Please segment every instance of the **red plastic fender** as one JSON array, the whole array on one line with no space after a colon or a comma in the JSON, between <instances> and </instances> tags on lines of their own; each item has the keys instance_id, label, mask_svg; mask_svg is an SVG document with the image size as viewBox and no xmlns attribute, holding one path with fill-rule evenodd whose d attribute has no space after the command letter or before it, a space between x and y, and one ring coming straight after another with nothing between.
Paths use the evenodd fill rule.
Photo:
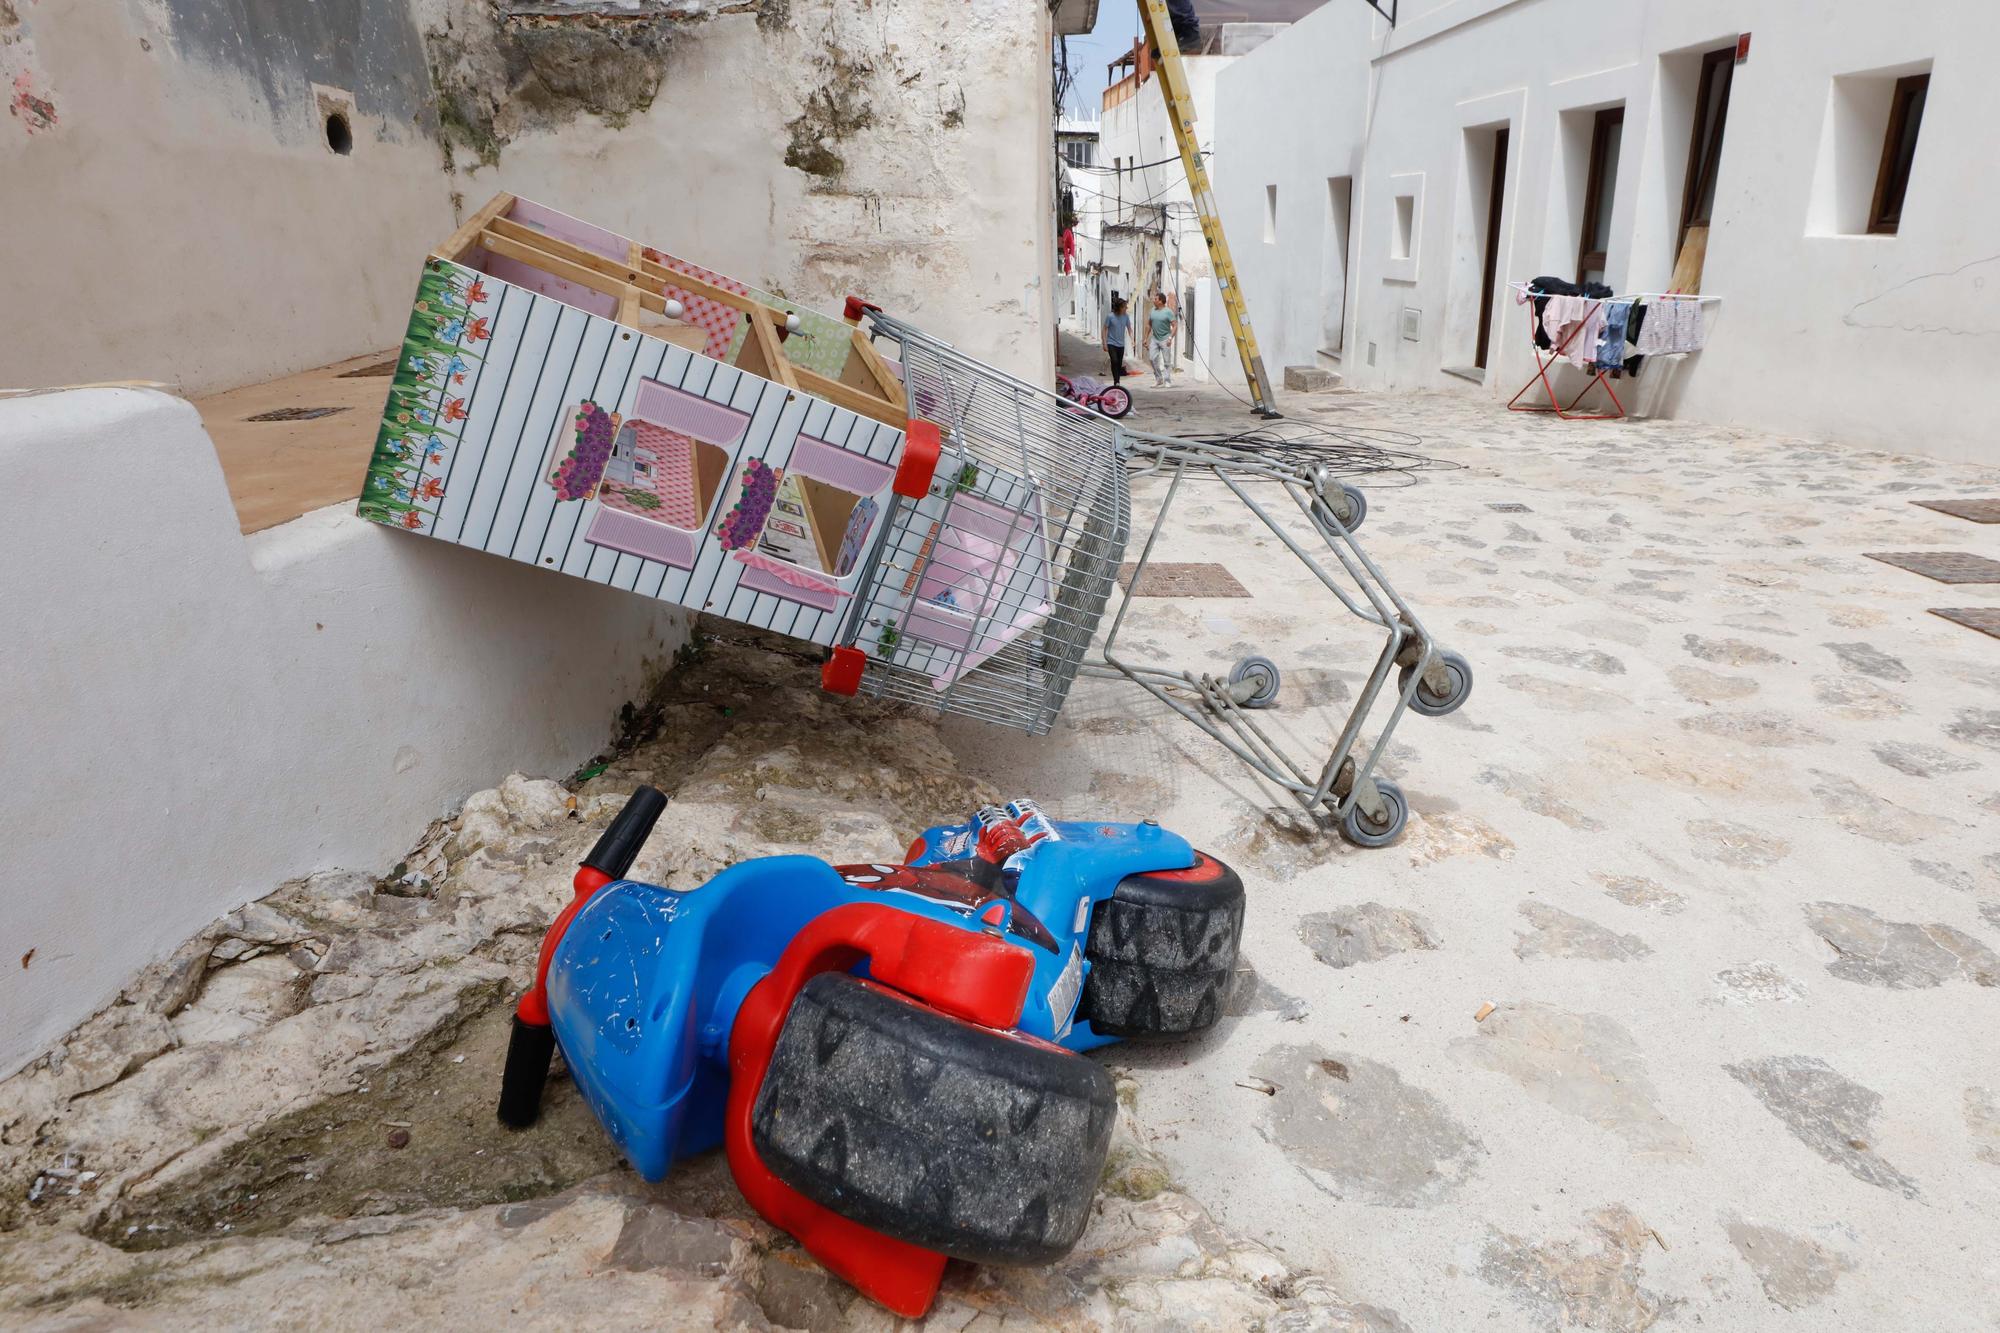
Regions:
<instances>
[{"instance_id":1,"label":"red plastic fender","mask_svg":"<svg viewBox=\"0 0 2000 1333\"><path fill-rule=\"evenodd\" d=\"M794 937L771 972L753 987L738 1010L729 1042L730 1081L724 1139L731 1170L744 1197L762 1216L797 1239L827 1269L900 1316L920 1318L934 1302L947 1256L877 1233L802 1196L771 1173L754 1150L750 1114L796 994L812 976L867 961L870 979L948 1014L982 1026L1005 1029L1017 1024L1031 983L1034 961L1028 951L992 936L877 904L846 904L819 915Z\"/></svg>"}]
</instances>

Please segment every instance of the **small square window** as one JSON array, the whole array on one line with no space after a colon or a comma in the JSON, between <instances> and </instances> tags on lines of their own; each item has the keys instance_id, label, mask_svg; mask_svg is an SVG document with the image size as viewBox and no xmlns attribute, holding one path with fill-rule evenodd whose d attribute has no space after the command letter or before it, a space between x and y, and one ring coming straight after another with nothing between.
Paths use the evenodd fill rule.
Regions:
<instances>
[{"instance_id":1,"label":"small square window","mask_svg":"<svg viewBox=\"0 0 2000 1333\"><path fill-rule=\"evenodd\" d=\"M1894 90L1868 225L1868 233L1892 235L1898 231L1924 110L1930 76L1927 72L1898 78Z\"/></svg>"}]
</instances>

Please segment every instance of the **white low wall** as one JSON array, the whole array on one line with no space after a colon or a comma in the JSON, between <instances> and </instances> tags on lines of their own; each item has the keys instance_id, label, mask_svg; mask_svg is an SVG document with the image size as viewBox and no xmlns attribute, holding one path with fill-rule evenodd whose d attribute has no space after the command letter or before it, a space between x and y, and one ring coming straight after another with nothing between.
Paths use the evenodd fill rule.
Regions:
<instances>
[{"instance_id":1,"label":"white low wall","mask_svg":"<svg viewBox=\"0 0 2000 1333\"><path fill-rule=\"evenodd\" d=\"M0 795L0 1077L10 1073L114 996L132 973L220 915L293 876L331 867L386 871L431 820L512 770L563 775L607 743L620 705L637 696L686 636L681 613L643 599L359 521L342 505L242 538L210 441L188 403L140 390L87 390L0 402Z\"/></svg>"}]
</instances>

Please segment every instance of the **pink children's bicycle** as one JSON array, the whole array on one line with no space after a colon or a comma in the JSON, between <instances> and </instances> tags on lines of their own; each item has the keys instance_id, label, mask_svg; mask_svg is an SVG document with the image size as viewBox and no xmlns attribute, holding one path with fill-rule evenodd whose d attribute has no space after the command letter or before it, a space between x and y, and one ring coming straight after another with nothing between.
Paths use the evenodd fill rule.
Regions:
<instances>
[{"instance_id":1,"label":"pink children's bicycle","mask_svg":"<svg viewBox=\"0 0 2000 1333\"><path fill-rule=\"evenodd\" d=\"M1131 408L1132 398L1128 390L1119 385L1108 385L1092 377L1082 376L1074 378L1058 375L1056 379L1057 391L1061 396L1110 418L1123 418Z\"/></svg>"}]
</instances>

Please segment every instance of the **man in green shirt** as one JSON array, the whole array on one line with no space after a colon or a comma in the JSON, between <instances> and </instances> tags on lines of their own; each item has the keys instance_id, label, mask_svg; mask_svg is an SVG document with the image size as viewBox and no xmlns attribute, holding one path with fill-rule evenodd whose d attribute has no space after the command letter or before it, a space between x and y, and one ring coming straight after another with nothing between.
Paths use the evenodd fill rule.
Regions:
<instances>
[{"instance_id":1,"label":"man in green shirt","mask_svg":"<svg viewBox=\"0 0 2000 1333\"><path fill-rule=\"evenodd\" d=\"M1175 363L1174 336L1178 322L1176 312L1168 306L1164 290L1155 290L1153 307L1147 312L1149 357L1157 387L1171 387Z\"/></svg>"}]
</instances>

